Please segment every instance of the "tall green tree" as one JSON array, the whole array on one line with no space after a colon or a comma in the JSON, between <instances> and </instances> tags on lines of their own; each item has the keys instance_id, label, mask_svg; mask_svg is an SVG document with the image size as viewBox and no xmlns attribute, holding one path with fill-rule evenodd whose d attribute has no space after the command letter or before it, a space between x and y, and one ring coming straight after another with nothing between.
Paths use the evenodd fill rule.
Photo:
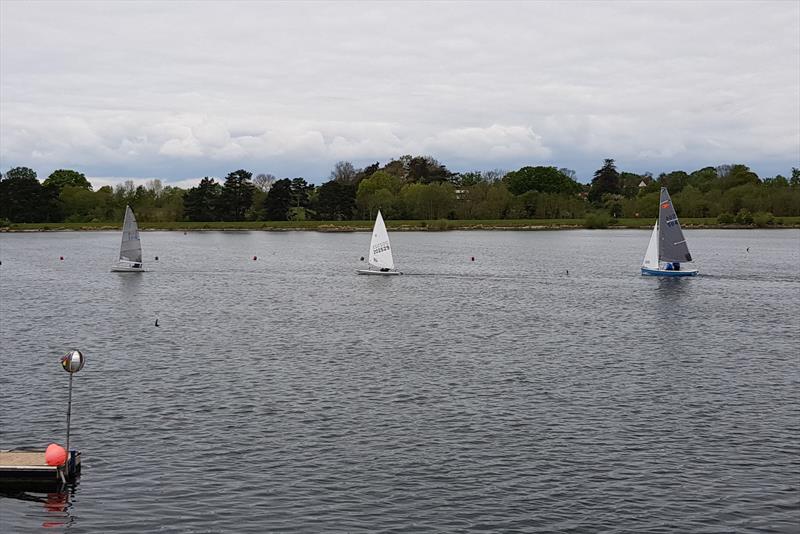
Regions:
<instances>
[{"instance_id":1,"label":"tall green tree","mask_svg":"<svg viewBox=\"0 0 800 534\"><path fill-rule=\"evenodd\" d=\"M406 164L406 180L413 183L420 183L424 184L445 182L449 180L452 174L446 167L431 156L417 156L411 158Z\"/></svg>"},{"instance_id":2,"label":"tall green tree","mask_svg":"<svg viewBox=\"0 0 800 534\"><path fill-rule=\"evenodd\" d=\"M347 183L343 183L334 179L327 182L318 188L318 192L316 208L318 217L323 220L336 220L336 221L352 219L356 206L355 200L356 190L355 186Z\"/></svg>"},{"instance_id":3,"label":"tall green tree","mask_svg":"<svg viewBox=\"0 0 800 534\"><path fill-rule=\"evenodd\" d=\"M588 195L588 199L592 202L599 205L602 201L603 194L612 194L617 195L621 193L620 182L620 178L613 159L605 159L603 167L596 171L592 180L590 189Z\"/></svg>"},{"instance_id":4,"label":"tall green tree","mask_svg":"<svg viewBox=\"0 0 800 534\"><path fill-rule=\"evenodd\" d=\"M255 186L251 183L252 173L245 170L241 169L228 174L225 180L221 197L222 206L221 210L225 220L234 221L241 221L245 219L245 214L251 205Z\"/></svg>"},{"instance_id":5,"label":"tall green tree","mask_svg":"<svg viewBox=\"0 0 800 534\"><path fill-rule=\"evenodd\" d=\"M292 196L292 183L290 179L285 178L275 181L267 194L263 204L262 215L265 220L279 221L288 219L289 211L292 206L293 197Z\"/></svg>"},{"instance_id":6,"label":"tall green tree","mask_svg":"<svg viewBox=\"0 0 800 534\"><path fill-rule=\"evenodd\" d=\"M357 206L361 209L363 214L369 219L375 218L378 208L382 210L384 214L391 216L397 214L398 195L403 184L400 178L384 171L378 171L368 178L361 181L358 187L356 197Z\"/></svg>"},{"instance_id":7,"label":"tall green tree","mask_svg":"<svg viewBox=\"0 0 800 534\"><path fill-rule=\"evenodd\" d=\"M60 192L66 186L76 187L92 191L92 186L83 173L67 169L60 169L51 173L49 177L43 182L43 186L50 186L54 187Z\"/></svg>"},{"instance_id":8,"label":"tall green tree","mask_svg":"<svg viewBox=\"0 0 800 534\"><path fill-rule=\"evenodd\" d=\"M183 197L183 210L185 218L191 221L214 221L221 220L220 207L220 201L223 189L221 185L215 182L214 178L204 177L197 187L189 189Z\"/></svg>"},{"instance_id":9,"label":"tall green tree","mask_svg":"<svg viewBox=\"0 0 800 534\"><path fill-rule=\"evenodd\" d=\"M55 222L61 219L60 206L57 199L57 190L52 187L45 187L39 182L35 171L26 167L17 167L9 170L0 182L0 218L6 218L13 222Z\"/></svg>"},{"instance_id":10,"label":"tall green tree","mask_svg":"<svg viewBox=\"0 0 800 534\"><path fill-rule=\"evenodd\" d=\"M507 173L503 179L506 183L509 191L516 196L531 191L546 193L557 193L567 195L573 195L579 192L581 188L579 184L555 167L536 166L536 167L527 166L518 170Z\"/></svg>"}]
</instances>

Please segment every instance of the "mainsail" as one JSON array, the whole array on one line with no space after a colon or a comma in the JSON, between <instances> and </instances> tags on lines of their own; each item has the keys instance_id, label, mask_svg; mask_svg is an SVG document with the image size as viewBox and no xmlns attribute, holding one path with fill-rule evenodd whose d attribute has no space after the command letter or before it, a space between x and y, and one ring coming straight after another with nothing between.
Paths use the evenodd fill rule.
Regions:
<instances>
[{"instance_id":1,"label":"mainsail","mask_svg":"<svg viewBox=\"0 0 800 534\"><path fill-rule=\"evenodd\" d=\"M126 261L134 263L142 263L142 251L137 222L133 212L129 206L126 206L126 210L123 225L122 239L120 251L120 261Z\"/></svg>"},{"instance_id":2,"label":"mainsail","mask_svg":"<svg viewBox=\"0 0 800 534\"><path fill-rule=\"evenodd\" d=\"M370 265L374 266L380 269L394 269L394 264L387 231L380 211L378 211L377 217L373 229L371 241L370 245L369 260Z\"/></svg>"},{"instance_id":3,"label":"mainsail","mask_svg":"<svg viewBox=\"0 0 800 534\"><path fill-rule=\"evenodd\" d=\"M659 231L658 259L663 262L691 262L692 258L687 245L669 194L666 188L661 187L659 207L659 218L657 224Z\"/></svg>"}]
</instances>

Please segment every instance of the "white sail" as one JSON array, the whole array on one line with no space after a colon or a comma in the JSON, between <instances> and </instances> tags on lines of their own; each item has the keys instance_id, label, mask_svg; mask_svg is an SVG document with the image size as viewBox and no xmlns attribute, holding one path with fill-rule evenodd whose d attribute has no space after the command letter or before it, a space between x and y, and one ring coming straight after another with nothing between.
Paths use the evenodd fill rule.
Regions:
<instances>
[{"instance_id":1,"label":"white sail","mask_svg":"<svg viewBox=\"0 0 800 534\"><path fill-rule=\"evenodd\" d=\"M129 206L126 206L126 209L122 232L122 239L120 251L120 261L125 261L135 263L142 263L142 251L137 222L133 212Z\"/></svg>"},{"instance_id":2,"label":"white sail","mask_svg":"<svg viewBox=\"0 0 800 534\"><path fill-rule=\"evenodd\" d=\"M378 211L372 234L369 255L369 264L380 269L394 269L394 264L388 234L380 211Z\"/></svg>"},{"instance_id":3,"label":"white sail","mask_svg":"<svg viewBox=\"0 0 800 534\"><path fill-rule=\"evenodd\" d=\"M646 268L655 269L659 269L659 262L658 257L659 253L658 248L659 239L658 220L654 226L646 253L643 259L642 267Z\"/></svg>"}]
</instances>

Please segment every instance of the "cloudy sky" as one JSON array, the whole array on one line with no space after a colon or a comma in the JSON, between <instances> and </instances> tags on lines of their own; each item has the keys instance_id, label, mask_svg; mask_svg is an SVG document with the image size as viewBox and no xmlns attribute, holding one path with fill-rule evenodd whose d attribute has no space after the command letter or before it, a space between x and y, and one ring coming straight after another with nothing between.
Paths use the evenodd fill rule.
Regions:
<instances>
[{"instance_id":1,"label":"cloudy sky","mask_svg":"<svg viewBox=\"0 0 800 534\"><path fill-rule=\"evenodd\" d=\"M28 2L1 0L0 5L0 170L22 165L36 169L42 179L59 167L83 171L96 185L128 178L157 178L185 186L206 175L219 177L240 168L323 183L337 160L348 160L359 166L408 154L432 155L453 170L515 169L527 164L574 168L585 182L607 157L616 159L619 169L652 173L730 163L746 163L763 177L784 174L800 164L800 2L668 2L337 2Z\"/></svg>"}]
</instances>

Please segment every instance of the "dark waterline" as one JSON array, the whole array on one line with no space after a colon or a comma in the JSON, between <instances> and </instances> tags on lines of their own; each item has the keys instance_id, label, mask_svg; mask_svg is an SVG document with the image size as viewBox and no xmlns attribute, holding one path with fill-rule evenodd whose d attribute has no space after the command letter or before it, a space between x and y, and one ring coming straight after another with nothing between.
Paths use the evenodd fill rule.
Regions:
<instances>
[{"instance_id":1,"label":"dark waterline","mask_svg":"<svg viewBox=\"0 0 800 534\"><path fill-rule=\"evenodd\" d=\"M795 532L800 524L800 353L797 310L800 303L800 231L687 230L686 235L701 275L692 279L652 279L638 275L649 234L645 231L493 232L398 233L391 236L397 265L406 277L356 277L369 240L365 234L225 232L142 234L147 274L110 274L120 236L110 233L0 234L0 340L4 362L0 383L0 447L41 446L64 439L67 378L57 358L73 346L87 353L88 364L75 378L72 443L84 453L84 472L73 494L0 494L0 531L35 532L45 527L78 532L454 531L587 532Z\"/></svg>"}]
</instances>

